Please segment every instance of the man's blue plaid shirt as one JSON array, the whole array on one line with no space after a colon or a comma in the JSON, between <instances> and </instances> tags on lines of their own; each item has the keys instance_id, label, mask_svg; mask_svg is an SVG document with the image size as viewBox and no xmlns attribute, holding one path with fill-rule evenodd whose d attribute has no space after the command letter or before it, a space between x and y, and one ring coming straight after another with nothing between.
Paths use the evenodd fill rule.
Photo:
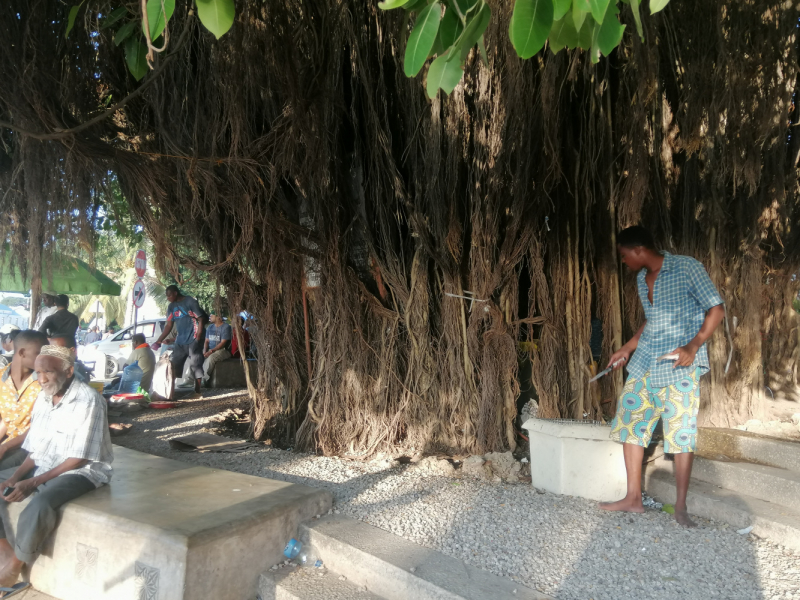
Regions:
<instances>
[{"instance_id":1,"label":"man's blue plaid shirt","mask_svg":"<svg viewBox=\"0 0 800 600\"><path fill-rule=\"evenodd\" d=\"M675 255L665 252L663 264L654 284L652 306L648 297L648 287L645 279L646 269L642 269L637 276L638 293L644 309L646 325L627 369L630 377L640 378L649 371L651 386L656 387L665 387L689 376L695 368L699 368L701 376L709 370L708 354L705 343L698 351L692 366L673 368L674 361L656 361L659 357L689 343L698 333L704 321L706 312L713 307L724 303L702 264L692 257Z\"/></svg>"}]
</instances>

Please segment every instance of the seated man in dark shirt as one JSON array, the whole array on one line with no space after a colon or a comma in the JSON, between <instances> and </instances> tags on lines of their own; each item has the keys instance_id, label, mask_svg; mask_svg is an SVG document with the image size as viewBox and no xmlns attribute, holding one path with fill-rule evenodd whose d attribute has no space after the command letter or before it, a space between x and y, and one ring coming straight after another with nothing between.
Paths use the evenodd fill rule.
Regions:
<instances>
[{"instance_id":1,"label":"seated man in dark shirt","mask_svg":"<svg viewBox=\"0 0 800 600\"><path fill-rule=\"evenodd\" d=\"M56 298L56 312L47 317L38 330L51 338L58 337L71 338L75 338L76 332L80 325L78 317L67 310L69 305L69 299L66 295L62 294Z\"/></svg>"}]
</instances>

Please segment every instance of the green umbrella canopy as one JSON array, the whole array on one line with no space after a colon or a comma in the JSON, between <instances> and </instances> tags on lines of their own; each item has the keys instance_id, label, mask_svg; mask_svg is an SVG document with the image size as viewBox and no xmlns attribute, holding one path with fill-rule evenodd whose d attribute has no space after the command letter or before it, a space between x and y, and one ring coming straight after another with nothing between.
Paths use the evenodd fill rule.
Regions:
<instances>
[{"instance_id":1,"label":"green umbrella canopy","mask_svg":"<svg viewBox=\"0 0 800 600\"><path fill-rule=\"evenodd\" d=\"M58 255L53 257L51 265L43 260L42 271L42 291L60 294L75 295L98 295L119 296L122 290L121 286L98 270L76 258L64 255ZM8 251L0 267L0 290L8 292L18 292L27 293L31 288L31 281L29 276L23 280L16 264L11 264Z\"/></svg>"}]
</instances>

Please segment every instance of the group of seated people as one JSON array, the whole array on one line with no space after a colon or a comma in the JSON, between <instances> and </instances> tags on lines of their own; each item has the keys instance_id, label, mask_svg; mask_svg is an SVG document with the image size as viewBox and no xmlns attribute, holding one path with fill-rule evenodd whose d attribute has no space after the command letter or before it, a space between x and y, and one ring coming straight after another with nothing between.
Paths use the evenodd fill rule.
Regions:
<instances>
[{"instance_id":1,"label":"group of seated people","mask_svg":"<svg viewBox=\"0 0 800 600\"><path fill-rule=\"evenodd\" d=\"M32 496L31 500L19 515L13 548L0 521L0 597L10 596L28 585L17 581L24 566L34 561L57 522L57 511L63 504L110 482L113 456L107 420L106 403L97 391L88 385L88 376L77 373L73 338L48 338L38 330L22 330L14 337L12 362L0 371L0 510L7 510L7 503L20 502Z\"/></svg>"}]
</instances>

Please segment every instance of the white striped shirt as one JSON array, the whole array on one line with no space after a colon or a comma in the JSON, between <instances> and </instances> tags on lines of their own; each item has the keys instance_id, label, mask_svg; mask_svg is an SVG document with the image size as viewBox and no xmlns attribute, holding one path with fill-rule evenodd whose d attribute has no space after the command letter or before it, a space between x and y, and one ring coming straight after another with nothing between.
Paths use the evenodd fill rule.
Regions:
<instances>
[{"instance_id":1,"label":"white striped shirt","mask_svg":"<svg viewBox=\"0 0 800 600\"><path fill-rule=\"evenodd\" d=\"M113 451L108 427L105 400L95 389L73 377L72 382L61 400L54 406L51 397L42 390L32 410L30 430L23 446L30 454L36 465L34 477L51 470L71 458L83 459L91 462L82 468L63 473L84 475L98 487L109 482L112 474Z\"/></svg>"}]
</instances>

